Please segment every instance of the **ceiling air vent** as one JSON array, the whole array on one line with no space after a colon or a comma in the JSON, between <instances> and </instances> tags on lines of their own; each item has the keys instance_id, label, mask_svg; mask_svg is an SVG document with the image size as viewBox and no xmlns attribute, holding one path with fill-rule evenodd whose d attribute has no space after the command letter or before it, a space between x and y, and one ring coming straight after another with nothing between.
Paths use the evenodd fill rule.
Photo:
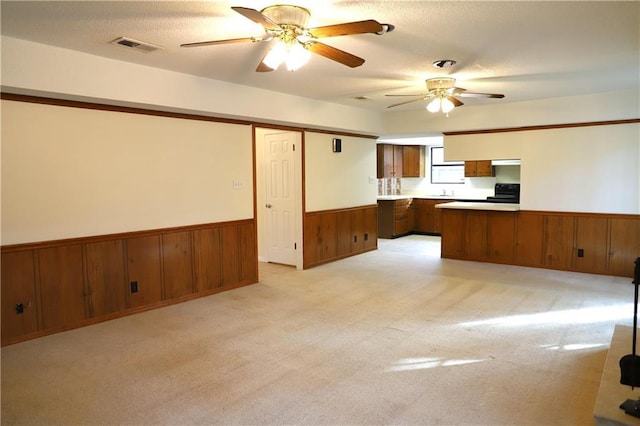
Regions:
<instances>
[{"instance_id":1,"label":"ceiling air vent","mask_svg":"<svg viewBox=\"0 0 640 426\"><path fill-rule=\"evenodd\" d=\"M116 44L125 47L133 49L141 52L148 53L161 49L161 47L148 43L140 41L125 37L119 37L111 42L111 44Z\"/></svg>"}]
</instances>

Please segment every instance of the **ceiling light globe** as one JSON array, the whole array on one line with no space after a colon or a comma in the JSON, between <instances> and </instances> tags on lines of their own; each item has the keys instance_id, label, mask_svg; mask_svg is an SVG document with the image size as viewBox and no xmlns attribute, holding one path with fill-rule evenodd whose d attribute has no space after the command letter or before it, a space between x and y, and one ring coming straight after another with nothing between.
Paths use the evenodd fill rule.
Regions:
<instances>
[{"instance_id":1,"label":"ceiling light globe","mask_svg":"<svg viewBox=\"0 0 640 426\"><path fill-rule=\"evenodd\" d=\"M285 59L287 56L287 50L285 45L281 42L277 42L270 50L264 58L263 63L271 69L276 70L279 66Z\"/></svg>"},{"instance_id":2,"label":"ceiling light globe","mask_svg":"<svg viewBox=\"0 0 640 426\"><path fill-rule=\"evenodd\" d=\"M449 99L445 98L444 98L441 103L441 108L443 113L448 113L453 110L455 106Z\"/></svg>"},{"instance_id":3,"label":"ceiling light globe","mask_svg":"<svg viewBox=\"0 0 640 426\"><path fill-rule=\"evenodd\" d=\"M288 50L288 54L286 60L285 60L288 71L294 71L298 69L302 66L307 63L311 55L309 51L301 44L297 42L290 46Z\"/></svg>"},{"instance_id":4,"label":"ceiling light globe","mask_svg":"<svg viewBox=\"0 0 640 426\"><path fill-rule=\"evenodd\" d=\"M435 97L431 102L429 102L426 108L429 112L434 113L439 111L440 110L441 102L440 98Z\"/></svg>"}]
</instances>

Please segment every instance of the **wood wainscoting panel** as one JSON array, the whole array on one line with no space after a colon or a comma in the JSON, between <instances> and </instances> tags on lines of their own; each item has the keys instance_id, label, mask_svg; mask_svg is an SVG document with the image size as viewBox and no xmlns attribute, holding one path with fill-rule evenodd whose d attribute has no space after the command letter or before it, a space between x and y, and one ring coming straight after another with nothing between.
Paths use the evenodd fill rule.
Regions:
<instances>
[{"instance_id":1,"label":"wood wainscoting panel","mask_svg":"<svg viewBox=\"0 0 640 426\"><path fill-rule=\"evenodd\" d=\"M162 288L161 254L160 241L160 235L152 235L130 238L126 240L127 254L127 282L129 283L130 301L130 307L135 308L158 303L163 299ZM137 287L137 292L136 289L130 287Z\"/></svg>"},{"instance_id":2,"label":"wood wainscoting panel","mask_svg":"<svg viewBox=\"0 0 640 426\"><path fill-rule=\"evenodd\" d=\"M607 265L609 248L608 247L608 228L609 220L605 217L577 216L576 221L576 240L575 267L576 271L599 274L605 274L607 271Z\"/></svg>"},{"instance_id":3,"label":"wood wainscoting panel","mask_svg":"<svg viewBox=\"0 0 640 426\"><path fill-rule=\"evenodd\" d=\"M574 266L575 248L575 217L567 215L548 215L545 217L544 232L544 251L545 265L551 269L573 270Z\"/></svg>"},{"instance_id":4,"label":"wood wainscoting panel","mask_svg":"<svg viewBox=\"0 0 640 426\"><path fill-rule=\"evenodd\" d=\"M640 257L640 215L569 212L523 211L511 212L443 209L443 222L441 256L447 258L482 261L606 275L633 277L635 259Z\"/></svg>"},{"instance_id":5,"label":"wood wainscoting panel","mask_svg":"<svg viewBox=\"0 0 640 426\"><path fill-rule=\"evenodd\" d=\"M209 228L207 229L199 229L193 231L194 272L194 286L196 292L206 291L222 287L220 232L219 228Z\"/></svg>"},{"instance_id":6,"label":"wood wainscoting panel","mask_svg":"<svg viewBox=\"0 0 640 426\"><path fill-rule=\"evenodd\" d=\"M337 258L337 244L338 240L337 231L337 218L338 212L330 212L323 215L322 220L322 250L321 254L323 259L333 259Z\"/></svg>"},{"instance_id":7,"label":"wood wainscoting panel","mask_svg":"<svg viewBox=\"0 0 640 426\"><path fill-rule=\"evenodd\" d=\"M378 227L378 204L348 208L305 213L303 239L304 243L303 252L303 268L308 268L368 251L377 249Z\"/></svg>"},{"instance_id":8,"label":"wood wainscoting panel","mask_svg":"<svg viewBox=\"0 0 640 426\"><path fill-rule=\"evenodd\" d=\"M162 235L162 258L164 291L163 295L165 300L169 300L179 298L194 292L193 284L192 253L191 231L180 232L168 233Z\"/></svg>"},{"instance_id":9,"label":"wood wainscoting panel","mask_svg":"<svg viewBox=\"0 0 640 426\"><path fill-rule=\"evenodd\" d=\"M303 261L304 267L319 264L323 258L320 256L322 243L322 216L319 214L306 214L304 220L303 251Z\"/></svg>"},{"instance_id":10,"label":"wood wainscoting panel","mask_svg":"<svg viewBox=\"0 0 640 426\"><path fill-rule=\"evenodd\" d=\"M485 261L488 257L488 233L489 213L485 211L473 210L467 210L464 222L464 231L463 236L465 257L476 260Z\"/></svg>"},{"instance_id":11,"label":"wood wainscoting panel","mask_svg":"<svg viewBox=\"0 0 640 426\"><path fill-rule=\"evenodd\" d=\"M238 226L229 226L221 229L220 238L221 236L221 245L222 281L223 286L240 281L241 276L240 265L240 260L238 255L239 241Z\"/></svg>"},{"instance_id":12,"label":"wood wainscoting panel","mask_svg":"<svg viewBox=\"0 0 640 426\"><path fill-rule=\"evenodd\" d=\"M466 257L466 251L464 245L465 226L466 216L466 210L444 209L442 213L441 253L441 256L450 258L459 259Z\"/></svg>"},{"instance_id":13,"label":"wood wainscoting panel","mask_svg":"<svg viewBox=\"0 0 640 426\"><path fill-rule=\"evenodd\" d=\"M237 251L240 264L240 281L233 283L229 283L234 285L257 282L258 280L258 271L256 226L252 223L238 225L238 241L239 247Z\"/></svg>"},{"instance_id":14,"label":"wood wainscoting panel","mask_svg":"<svg viewBox=\"0 0 640 426\"><path fill-rule=\"evenodd\" d=\"M77 244L66 246L60 246L41 249L38 253L42 317L42 328L51 329L82 321L85 317L85 298L82 245Z\"/></svg>"},{"instance_id":15,"label":"wood wainscoting panel","mask_svg":"<svg viewBox=\"0 0 640 426\"><path fill-rule=\"evenodd\" d=\"M336 256L344 256L349 254L352 250L353 237L351 232L352 226L351 222L352 218L350 212L341 212L337 213L335 227L336 225Z\"/></svg>"},{"instance_id":16,"label":"wood wainscoting panel","mask_svg":"<svg viewBox=\"0 0 640 426\"><path fill-rule=\"evenodd\" d=\"M257 240L255 219L246 219L237 221L187 226L172 228L14 245L2 247L2 345L9 344L164 306L258 282Z\"/></svg>"},{"instance_id":17,"label":"wood wainscoting panel","mask_svg":"<svg viewBox=\"0 0 640 426\"><path fill-rule=\"evenodd\" d=\"M1 258L1 333L3 339L9 339L35 332L38 328L38 308L36 288L36 281L34 251L26 250L3 254Z\"/></svg>"},{"instance_id":18,"label":"wood wainscoting panel","mask_svg":"<svg viewBox=\"0 0 640 426\"><path fill-rule=\"evenodd\" d=\"M508 212L500 212L488 216L488 233L487 237L488 241L488 255L492 262L512 264L515 256L516 213Z\"/></svg>"},{"instance_id":19,"label":"wood wainscoting panel","mask_svg":"<svg viewBox=\"0 0 640 426\"><path fill-rule=\"evenodd\" d=\"M125 271L124 244L122 240L113 240L85 244L85 267L87 275L86 282L87 318L93 318L102 316L127 309L127 285Z\"/></svg>"},{"instance_id":20,"label":"wood wainscoting panel","mask_svg":"<svg viewBox=\"0 0 640 426\"><path fill-rule=\"evenodd\" d=\"M634 262L636 258L640 257L640 218L615 217L610 219L609 263L609 273L613 275L633 277L634 273Z\"/></svg>"},{"instance_id":21,"label":"wood wainscoting panel","mask_svg":"<svg viewBox=\"0 0 640 426\"><path fill-rule=\"evenodd\" d=\"M544 215L540 214L533 214L526 212L519 212L517 216L516 231L515 263L523 266L542 267L544 264L543 251L544 253Z\"/></svg>"},{"instance_id":22,"label":"wood wainscoting panel","mask_svg":"<svg viewBox=\"0 0 640 426\"><path fill-rule=\"evenodd\" d=\"M363 251L365 246L364 245L365 241L364 236L364 210L360 209L349 211L343 213L343 220L349 224L349 229L346 231L349 238L349 249L347 253L358 253Z\"/></svg>"},{"instance_id":23,"label":"wood wainscoting panel","mask_svg":"<svg viewBox=\"0 0 640 426\"><path fill-rule=\"evenodd\" d=\"M364 241L362 249L364 251L368 251L377 249L378 229L378 213L377 204L363 209L363 239Z\"/></svg>"}]
</instances>

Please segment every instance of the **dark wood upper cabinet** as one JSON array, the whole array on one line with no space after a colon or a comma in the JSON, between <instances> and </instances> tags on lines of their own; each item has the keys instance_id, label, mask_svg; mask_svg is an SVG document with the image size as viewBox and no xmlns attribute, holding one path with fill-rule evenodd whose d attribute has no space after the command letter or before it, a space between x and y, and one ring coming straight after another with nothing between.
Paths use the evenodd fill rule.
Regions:
<instances>
[{"instance_id":1,"label":"dark wood upper cabinet","mask_svg":"<svg viewBox=\"0 0 640 426\"><path fill-rule=\"evenodd\" d=\"M403 150L401 145L387 144L377 144L377 178L394 177L403 177Z\"/></svg>"},{"instance_id":2,"label":"dark wood upper cabinet","mask_svg":"<svg viewBox=\"0 0 640 426\"><path fill-rule=\"evenodd\" d=\"M403 148L403 156L402 177L425 177L425 146L421 145L405 145Z\"/></svg>"},{"instance_id":3,"label":"dark wood upper cabinet","mask_svg":"<svg viewBox=\"0 0 640 426\"><path fill-rule=\"evenodd\" d=\"M494 169L491 160L481 160L477 161L465 161L464 165L465 169L464 173L466 177L490 177L494 176Z\"/></svg>"}]
</instances>

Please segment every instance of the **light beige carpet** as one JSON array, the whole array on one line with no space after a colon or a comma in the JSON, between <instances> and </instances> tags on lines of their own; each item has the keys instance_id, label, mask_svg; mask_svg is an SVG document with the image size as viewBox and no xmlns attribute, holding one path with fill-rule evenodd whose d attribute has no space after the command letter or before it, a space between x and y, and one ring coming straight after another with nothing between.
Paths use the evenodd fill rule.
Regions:
<instances>
[{"instance_id":1,"label":"light beige carpet","mask_svg":"<svg viewBox=\"0 0 640 426\"><path fill-rule=\"evenodd\" d=\"M593 410L606 353L615 324L632 324L633 287L631 279L439 259L438 237L412 236L379 242L379 250L304 271L278 265L260 264L260 283L213 296L2 348L2 424L91 425L157 424L176 425L205 424L244 425L283 424L368 425L395 424L432 425L593 425Z\"/></svg>"}]
</instances>

